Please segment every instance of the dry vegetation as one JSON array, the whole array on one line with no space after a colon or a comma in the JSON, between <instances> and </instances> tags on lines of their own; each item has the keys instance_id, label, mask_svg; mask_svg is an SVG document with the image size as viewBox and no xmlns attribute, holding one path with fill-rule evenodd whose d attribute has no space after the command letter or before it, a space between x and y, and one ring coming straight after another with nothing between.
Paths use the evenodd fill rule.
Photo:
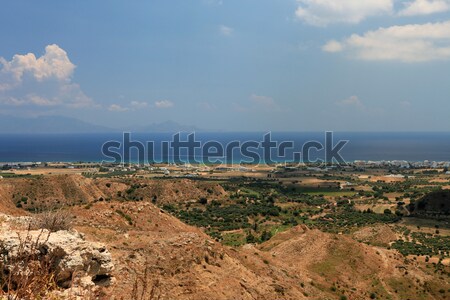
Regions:
<instances>
[{"instance_id":1,"label":"dry vegetation","mask_svg":"<svg viewBox=\"0 0 450 300\"><path fill-rule=\"evenodd\" d=\"M403 255L390 246L399 238L410 237L396 220L395 212L397 199L384 199L383 191L393 193L390 188L414 190L414 186L405 188L405 183L372 183L378 187L372 191L368 182L360 182L361 191L342 191L306 188L303 184L312 180L297 183L292 179L270 185L252 182L244 187L235 182L195 181L185 179L87 178L76 176L55 175L50 177L6 179L0 182L1 205L11 214L28 215L38 207L46 209L35 215L34 228L45 228L51 232L73 228L85 234L87 239L106 244L112 253L116 268L113 275L117 280L111 287L101 287L95 293L96 299L187 299L399 299L446 299L450 293L448 281L449 269L438 264ZM2 276L3 293L13 295L21 299L37 299L53 289L58 289L52 267L55 259L48 255L2 263ZM365 205L371 210L380 205L389 205L393 207L391 215L355 212L349 202L349 198L359 205ZM240 241L233 247L223 246L220 235L214 235L220 228L222 236ZM40 276L21 276L24 266ZM237 229L229 232L222 220L233 223ZM393 224L382 224L383 220L392 220ZM94 297L92 293L87 293L83 299ZM266 237L262 239L262 232L271 232ZM185 225L179 218L196 226ZM415 227L408 223L408 231ZM420 194L428 188L419 188ZM441 235L447 229L440 227ZM250 233L254 239L250 245ZM22 207L17 207L18 200ZM243 209L234 210L235 206ZM436 234L434 229L429 233Z\"/></svg>"},{"instance_id":2,"label":"dry vegetation","mask_svg":"<svg viewBox=\"0 0 450 300\"><path fill-rule=\"evenodd\" d=\"M31 225L34 229L46 229L51 232L56 232L62 230L69 230L72 228L73 220L73 215L67 211L60 209L56 211L46 211L35 216Z\"/></svg>"},{"instance_id":3,"label":"dry vegetation","mask_svg":"<svg viewBox=\"0 0 450 300\"><path fill-rule=\"evenodd\" d=\"M0 277L1 293L9 299L13 300L26 299L35 299L42 298L48 295L50 291L54 290L57 286L55 279L55 264L59 258L53 253L48 253L43 256L40 248L48 237L43 230L37 239L33 240L31 235L27 234L20 242L19 246L16 250L16 253L12 256L8 254L4 244L0 242L0 253L1 259L0 266Z\"/></svg>"}]
</instances>

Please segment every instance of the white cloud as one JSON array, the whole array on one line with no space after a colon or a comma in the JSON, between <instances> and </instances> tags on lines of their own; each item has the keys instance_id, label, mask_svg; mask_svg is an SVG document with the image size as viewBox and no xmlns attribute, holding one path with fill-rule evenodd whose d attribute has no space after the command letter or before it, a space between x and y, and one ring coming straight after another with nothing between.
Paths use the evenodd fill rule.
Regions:
<instances>
[{"instance_id":1,"label":"white cloud","mask_svg":"<svg viewBox=\"0 0 450 300\"><path fill-rule=\"evenodd\" d=\"M4 79L8 77L10 83L13 83L8 87L12 88L21 83L24 75L29 74L35 79L40 82L49 79L56 79L62 81L69 81L73 73L75 66L69 59L66 52L57 45L54 44L46 46L44 55L38 58L32 53L21 55L18 54L14 55L11 61L7 61L3 58L0 58L0 62L3 66L0 72L0 76Z\"/></svg>"},{"instance_id":2,"label":"white cloud","mask_svg":"<svg viewBox=\"0 0 450 300\"><path fill-rule=\"evenodd\" d=\"M72 82L72 76L75 69L75 65L70 60L66 52L56 44L46 46L43 56L37 57L32 53L24 54L26 55L16 54L9 62L4 58L0 57L0 103L7 105L17 106L21 105L44 106L52 106L63 105L75 108L90 106L94 106L93 101L83 93L78 84Z\"/></svg>"},{"instance_id":3,"label":"white cloud","mask_svg":"<svg viewBox=\"0 0 450 300\"><path fill-rule=\"evenodd\" d=\"M346 99L342 100L341 100L336 103L337 104L340 106L351 106L360 108L364 108L364 106L360 99L356 96L352 96Z\"/></svg>"},{"instance_id":4,"label":"white cloud","mask_svg":"<svg viewBox=\"0 0 450 300\"><path fill-rule=\"evenodd\" d=\"M333 23L350 23L355 24L362 21L368 17L386 14L391 14L393 10L393 0L298 0L299 6L296 11L296 17L309 24L315 26L326 26Z\"/></svg>"},{"instance_id":5,"label":"white cloud","mask_svg":"<svg viewBox=\"0 0 450 300\"><path fill-rule=\"evenodd\" d=\"M63 103L70 107L74 108L95 107L99 106L93 102L92 99L85 95L78 84L74 83L69 84L65 84L60 87L60 94L56 96Z\"/></svg>"},{"instance_id":6,"label":"white cloud","mask_svg":"<svg viewBox=\"0 0 450 300\"><path fill-rule=\"evenodd\" d=\"M134 109L140 109L144 108L148 106L148 103L147 102L131 101L130 106Z\"/></svg>"},{"instance_id":7,"label":"white cloud","mask_svg":"<svg viewBox=\"0 0 450 300\"><path fill-rule=\"evenodd\" d=\"M223 25L222 24L219 28L220 33L225 36L231 36L233 34L234 30L233 28Z\"/></svg>"},{"instance_id":8,"label":"white cloud","mask_svg":"<svg viewBox=\"0 0 450 300\"><path fill-rule=\"evenodd\" d=\"M117 112L134 111L148 107L148 103L147 102L131 101L129 104L124 106L119 104L113 104L106 108L110 111L115 112Z\"/></svg>"},{"instance_id":9,"label":"white cloud","mask_svg":"<svg viewBox=\"0 0 450 300\"><path fill-rule=\"evenodd\" d=\"M426 15L445 12L450 10L450 0L415 0L408 2L404 3L404 8L399 13L400 16L409 16Z\"/></svg>"},{"instance_id":10,"label":"white cloud","mask_svg":"<svg viewBox=\"0 0 450 300\"><path fill-rule=\"evenodd\" d=\"M450 60L450 21L439 23L416 24L390 27L367 32L362 35L355 34L346 39L341 42L336 42L340 46L328 47L329 43L323 47L324 51L331 52L337 52L342 51L347 53L352 57L364 60L381 61L397 61L410 63L419 62L424 62L438 60ZM330 42L335 44L335 41Z\"/></svg>"},{"instance_id":11,"label":"white cloud","mask_svg":"<svg viewBox=\"0 0 450 300\"><path fill-rule=\"evenodd\" d=\"M115 112L124 112L129 110L128 108L120 106L121 105L115 104L113 104L108 107L109 112L110 111Z\"/></svg>"},{"instance_id":12,"label":"white cloud","mask_svg":"<svg viewBox=\"0 0 450 300\"><path fill-rule=\"evenodd\" d=\"M38 106L54 106L60 104L60 101L57 99L52 99L44 98L38 95L31 94L27 96L27 98L29 101L29 102Z\"/></svg>"},{"instance_id":13,"label":"white cloud","mask_svg":"<svg viewBox=\"0 0 450 300\"><path fill-rule=\"evenodd\" d=\"M168 100L160 100L162 101L157 101L154 103L156 108L160 108L161 109L166 108L170 108L174 106L174 103Z\"/></svg>"},{"instance_id":14,"label":"white cloud","mask_svg":"<svg viewBox=\"0 0 450 300\"><path fill-rule=\"evenodd\" d=\"M11 106L21 106L25 104L26 102L23 100L18 99L14 97L10 97L6 96L7 97L1 97L0 95L0 104Z\"/></svg>"},{"instance_id":15,"label":"white cloud","mask_svg":"<svg viewBox=\"0 0 450 300\"><path fill-rule=\"evenodd\" d=\"M324 51L333 53L334 52L339 52L343 50L343 48L342 44L335 40L332 40L328 42L322 47L323 52Z\"/></svg>"}]
</instances>

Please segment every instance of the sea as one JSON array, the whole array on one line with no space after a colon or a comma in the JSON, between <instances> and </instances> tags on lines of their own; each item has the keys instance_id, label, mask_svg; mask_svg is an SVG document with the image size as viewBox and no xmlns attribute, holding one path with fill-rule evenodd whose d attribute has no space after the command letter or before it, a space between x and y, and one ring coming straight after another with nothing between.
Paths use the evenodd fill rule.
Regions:
<instances>
[{"instance_id":1,"label":"sea","mask_svg":"<svg viewBox=\"0 0 450 300\"><path fill-rule=\"evenodd\" d=\"M0 163L17 162L96 162L113 161L113 157L104 153L103 144L108 143L117 146L119 142L121 147L110 147L109 150L124 156L123 145L126 138L123 133L91 133L89 134L0 134ZM346 162L352 162L357 160L372 161L382 161L403 160L411 162L427 161L450 161L450 132L333 132L333 146L342 141L348 141L339 153ZM254 146L263 141L268 132L196 132L191 139L200 145L193 154L182 148L178 157L184 162L191 162L193 157L200 162L205 153L203 147L209 142L218 147L218 142L223 148L222 152L213 147L208 150L216 151L217 157L226 155L226 146L232 142ZM174 133L135 133L131 132L128 139L132 142L140 142L144 147L144 158L135 147L131 147L128 158L132 162L165 162L174 157L173 149L169 147L169 152L164 152L163 143L174 141ZM284 142L293 147L285 147L285 151L281 154L279 148L272 149L270 160L277 162L288 162L294 160L293 152L302 152L304 144L312 141L316 147L320 144L325 146L325 132L270 132L271 140L279 145ZM239 149L235 149L230 152L232 162L255 162L245 155ZM325 150L312 147L309 160L319 159L323 157ZM260 147L246 148L261 156L263 162L265 157ZM179 135L180 142L188 141L188 135L193 133L184 132ZM231 159L226 156L227 162Z\"/></svg>"}]
</instances>

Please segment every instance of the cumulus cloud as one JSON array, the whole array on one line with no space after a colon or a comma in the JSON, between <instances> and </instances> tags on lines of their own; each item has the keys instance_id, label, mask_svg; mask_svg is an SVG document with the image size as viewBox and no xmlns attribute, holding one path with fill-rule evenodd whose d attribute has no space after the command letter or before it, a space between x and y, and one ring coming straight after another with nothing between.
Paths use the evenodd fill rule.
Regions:
<instances>
[{"instance_id":1,"label":"cumulus cloud","mask_svg":"<svg viewBox=\"0 0 450 300\"><path fill-rule=\"evenodd\" d=\"M165 108L170 108L174 106L174 103L168 100L160 100L162 101L157 101L154 103L156 108L164 109Z\"/></svg>"},{"instance_id":2,"label":"cumulus cloud","mask_svg":"<svg viewBox=\"0 0 450 300\"><path fill-rule=\"evenodd\" d=\"M296 17L313 26L326 26L333 23L351 23L355 24L360 22L369 17L378 15L391 14L393 10L393 0L310 0L298 0L299 6L296 11Z\"/></svg>"},{"instance_id":3,"label":"cumulus cloud","mask_svg":"<svg viewBox=\"0 0 450 300\"><path fill-rule=\"evenodd\" d=\"M115 104L113 104L108 107L109 112L110 111L115 112L124 112L129 110L129 108L120 106L121 105Z\"/></svg>"},{"instance_id":4,"label":"cumulus cloud","mask_svg":"<svg viewBox=\"0 0 450 300\"><path fill-rule=\"evenodd\" d=\"M73 73L75 66L69 59L66 52L57 45L54 44L46 46L44 55L38 58L32 53L21 55L17 54L13 56L12 60L8 61L3 58L0 58L0 62L3 66L0 73L3 77L9 77L11 83L16 84L21 84L24 75L28 74L38 81L42 81L52 78L63 81L69 81Z\"/></svg>"},{"instance_id":5,"label":"cumulus cloud","mask_svg":"<svg viewBox=\"0 0 450 300\"><path fill-rule=\"evenodd\" d=\"M409 16L426 15L445 12L450 10L450 0L416 0L404 3L404 7L399 13L400 16Z\"/></svg>"},{"instance_id":6,"label":"cumulus cloud","mask_svg":"<svg viewBox=\"0 0 450 300\"><path fill-rule=\"evenodd\" d=\"M220 33L225 36L231 36L233 34L234 30L233 28L223 25L222 24L219 28Z\"/></svg>"},{"instance_id":7,"label":"cumulus cloud","mask_svg":"<svg viewBox=\"0 0 450 300\"><path fill-rule=\"evenodd\" d=\"M32 52L24 55L17 54L9 61L0 56L0 103L6 105L20 106L22 105L45 106L52 106L63 105L76 108L80 107L93 106L94 104L92 100L84 94L78 84L72 82L72 76L76 67L70 60L66 52L56 44L46 46L44 54L38 58Z\"/></svg>"},{"instance_id":8,"label":"cumulus cloud","mask_svg":"<svg viewBox=\"0 0 450 300\"><path fill-rule=\"evenodd\" d=\"M362 60L383 61L397 61L409 63L424 62L438 60L450 60L450 21L438 23L416 24L389 27L367 32L362 35L355 34L340 42L332 41L323 47L323 50L329 52L346 52L351 56ZM333 46L329 45L336 44Z\"/></svg>"}]
</instances>

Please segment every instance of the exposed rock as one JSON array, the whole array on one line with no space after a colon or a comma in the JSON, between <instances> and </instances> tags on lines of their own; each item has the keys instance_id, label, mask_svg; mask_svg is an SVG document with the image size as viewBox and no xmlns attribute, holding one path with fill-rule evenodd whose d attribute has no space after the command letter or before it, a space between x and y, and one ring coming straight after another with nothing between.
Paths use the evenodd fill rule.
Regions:
<instances>
[{"instance_id":1,"label":"exposed rock","mask_svg":"<svg viewBox=\"0 0 450 300\"><path fill-rule=\"evenodd\" d=\"M65 288L69 287L74 283L81 286L98 285L109 285L112 280L111 273L114 268L111 255L103 244L86 241L81 233L74 231L60 231L51 233L46 230L7 230L3 224L0 233L0 244L2 260L6 262L4 268L11 268L7 265L19 259L40 260L46 260L51 261L51 269L55 272L56 280L59 286ZM28 270L22 270L24 273Z\"/></svg>"}]
</instances>

